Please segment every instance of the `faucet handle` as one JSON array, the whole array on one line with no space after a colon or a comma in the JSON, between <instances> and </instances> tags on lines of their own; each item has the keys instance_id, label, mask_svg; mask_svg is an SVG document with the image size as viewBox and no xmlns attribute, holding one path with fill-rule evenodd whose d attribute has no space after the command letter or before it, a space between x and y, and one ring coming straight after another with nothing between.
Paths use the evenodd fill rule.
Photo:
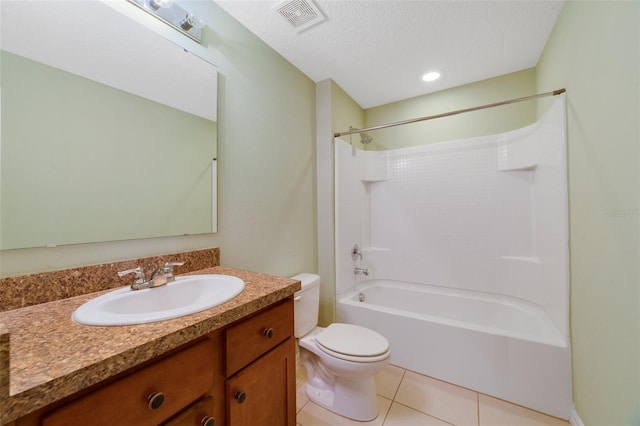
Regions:
<instances>
[{"instance_id":1,"label":"faucet handle","mask_svg":"<svg viewBox=\"0 0 640 426\"><path fill-rule=\"evenodd\" d=\"M142 268L138 266L138 267L123 271L121 271L117 272L118 276L121 277L132 273L136 275L136 279L135 283L138 284L144 283L146 280L144 272Z\"/></svg>"},{"instance_id":2,"label":"faucet handle","mask_svg":"<svg viewBox=\"0 0 640 426\"><path fill-rule=\"evenodd\" d=\"M178 261L174 262L165 262L164 267L163 265L163 270L168 282L174 281L175 279L173 271L173 267L176 266L180 266L184 265L185 261Z\"/></svg>"},{"instance_id":3,"label":"faucet handle","mask_svg":"<svg viewBox=\"0 0 640 426\"><path fill-rule=\"evenodd\" d=\"M181 266L185 264L185 262L183 261L177 261L173 262L165 262L164 267L165 272L172 272L174 266Z\"/></svg>"},{"instance_id":4,"label":"faucet handle","mask_svg":"<svg viewBox=\"0 0 640 426\"><path fill-rule=\"evenodd\" d=\"M367 268L365 268L355 267L354 272L354 274L362 274L366 276L370 275L369 274L369 272Z\"/></svg>"},{"instance_id":5,"label":"faucet handle","mask_svg":"<svg viewBox=\"0 0 640 426\"><path fill-rule=\"evenodd\" d=\"M362 253L358 244L357 243L353 245L351 252L351 256L354 261L355 261L359 258L358 257L362 260L363 258Z\"/></svg>"}]
</instances>

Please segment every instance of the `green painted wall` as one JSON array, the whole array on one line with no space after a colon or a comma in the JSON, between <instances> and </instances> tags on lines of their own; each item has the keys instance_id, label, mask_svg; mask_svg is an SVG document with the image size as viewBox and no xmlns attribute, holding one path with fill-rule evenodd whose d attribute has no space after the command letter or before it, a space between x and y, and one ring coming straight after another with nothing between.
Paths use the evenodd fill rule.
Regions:
<instances>
[{"instance_id":1,"label":"green painted wall","mask_svg":"<svg viewBox=\"0 0 640 426\"><path fill-rule=\"evenodd\" d=\"M537 83L539 92L564 86L567 90L570 210L571 288L571 319L575 407L586 426L640 425L640 243L640 3L636 1L602 2L567 1L537 66Z\"/></svg>"},{"instance_id":2,"label":"green painted wall","mask_svg":"<svg viewBox=\"0 0 640 426\"><path fill-rule=\"evenodd\" d=\"M365 112L338 84L331 80L331 111L332 133L348 131L350 126L356 128L363 128L365 125ZM361 149L365 147L361 143L359 134L343 136L344 139L349 140L357 147Z\"/></svg>"},{"instance_id":3,"label":"green painted wall","mask_svg":"<svg viewBox=\"0 0 640 426\"><path fill-rule=\"evenodd\" d=\"M639 2L592 2L567 2L536 68L366 110L364 127L428 115L566 87L567 91L571 243L571 324L574 378L574 396L577 412L587 426L640 425L640 185L640 12ZM374 139L371 149L386 149L501 132L529 124L544 112L549 104L548 100L529 102L422 123L371 132ZM342 123L342 131L354 123Z\"/></svg>"},{"instance_id":4,"label":"green painted wall","mask_svg":"<svg viewBox=\"0 0 640 426\"><path fill-rule=\"evenodd\" d=\"M315 216L315 155L314 151L315 121L315 84L307 77L212 2L208 3L206 22L212 22L213 31L205 35L204 43L211 52L219 71L218 127L218 233L184 237L155 238L90 244L63 246L52 248L0 251L0 275L5 276L106 262L114 260L217 246L221 247L222 264L230 266L287 276L304 271L316 271Z\"/></svg>"},{"instance_id":5,"label":"green painted wall","mask_svg":"<svg viewBox=\"0 0 640 426\"><path fill-rule=\"evenodd\" d=\"M317 169L316 187L317 201L317 248L318 273L321 278L319 324L325 326L335 321L335 252L334 229L334 180L333 157L333 133L346 130L351 126L362 128L364 124L364 111L341 87L331 80L324 80L316 84L316 110L317 140L316 147ZM360 146L359 137L355 136L353 140Z\"/></svg>"},{"instance_id":6,"label":"green painted wall","mask_svg":"<svg viewBox=\"0 0 640 426\"><path fill-rule=\"evenodd\" d=\"M535 72L529 70L449 90L365 111L364 125L371 125L451 110L564 87L568 88L568 120L572 279L571 310L574 375L574 398L578 412L587 426L606 426L640 424L640 306L639 275L640 251L639 100L639 2L597 2L567 1ZM215 56L219 71L219 233L206 235L65 246L54 249L15 250L0 252L0 273L4 276L212 246L222 247L222 264L281 275L316 270L315 218L315 84L213 3L210 12L216 28L206 41ZM497 116L478 116L473 129L449 123L446 130L429 129L429 142L509 130L534 121L537 112L525 104L519 104L527 109L516 112L506 125L497 119L516 106L501 107ZM381 131L372 132L377 149L396 148ZM348 99L339 103L355 113L354 121L359 113ZM418 144L410 134L397 139L408 145Z\"/></svg>"},{"instance_id":7,"label":"green painted wall","mask_svg":"<svg viewBox=\"0 0 640 426\"><path fill-rule=\"evenodd\" d=\"M524 102L515 104L488 109L369 132L374 141L370 144L371 149L385 150L431 143L499 133L522 127L535 121L536 115L536 102ZM368 109L365 112L365 123L366 127L433 115L447 112L530 95L536 93L535 68L525 70L437 92Z\"/></svg>"}]
</instances>

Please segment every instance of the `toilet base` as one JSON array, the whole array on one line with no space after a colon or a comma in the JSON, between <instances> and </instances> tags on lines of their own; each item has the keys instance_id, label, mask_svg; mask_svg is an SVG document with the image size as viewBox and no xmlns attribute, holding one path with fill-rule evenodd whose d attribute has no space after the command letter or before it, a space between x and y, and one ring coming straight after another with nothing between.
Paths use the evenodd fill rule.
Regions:
<instances>
[{"instance_id":1,"label":"toilet base","mask_svg":"<svg viewBox=\"0 0 640 426\"><path fill-rule=\"evenodd\" d=\"M320 406L341 416L360 421L369 421L375 419L378 415L378 408L374 378L370 377L357 379L351 379L336 377L331 390L325 386L315 386L311 382L307 384L306 393L310 400Z\"/></svg>"},{"instance_id":2,"label":"toilet base","mask_svg":"<svg viewBox=\"0 0 640 426\"><path fill-rule=\"evenodd\" d=\"M378 415L378 403L374 375L383 369L389 362L390 354L389 350L374 360L367 358L365 362L357 360L346 360L329 354L320 348L316 341L316 336L326 329L317 327L299 340L300 354L300 360L306 369L308 382L306 390L306 394L312 402L341 416L358 421L369 421L375 419Z\"/></svg>"}]
</instances>

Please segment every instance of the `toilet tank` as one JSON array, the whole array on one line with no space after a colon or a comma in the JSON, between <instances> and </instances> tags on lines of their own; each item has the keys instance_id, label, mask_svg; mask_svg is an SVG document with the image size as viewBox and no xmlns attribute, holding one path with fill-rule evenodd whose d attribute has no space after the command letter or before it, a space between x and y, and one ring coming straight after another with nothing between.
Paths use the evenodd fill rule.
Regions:
<instances>
[{"instance_id":1,"label":"toilet tank","mask_svg":"<svg viewBox=\"0 0 640 426\"><path fill-rule=\"evenodd\" d=\"M294 294L294 311L295 333L296 338L302 337L314 329L318 323L320 279L318 275L307 273L302 273L290 278L301 281L302 289Z\"/></svg>"}]
</instances>

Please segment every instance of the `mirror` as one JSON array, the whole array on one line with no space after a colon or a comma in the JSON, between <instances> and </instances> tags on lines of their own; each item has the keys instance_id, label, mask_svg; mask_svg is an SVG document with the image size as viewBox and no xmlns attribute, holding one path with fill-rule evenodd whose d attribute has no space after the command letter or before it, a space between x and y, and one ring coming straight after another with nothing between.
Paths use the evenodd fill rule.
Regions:
<instances>
[{"instance_id":1,"label":"mirror","mask_svg":"<svg viewBox=\"0 0 640 426\"><path fill-rule=\"evenodd\" d=\"M1 35L0 80L2 121L0 147L0 250L216 232L216 98L217 72L214 66L103 2L96 0L74 1L4 0L0 3ZM118 7L137 8L123 0Z\"/></svg>"}]
</instances>

